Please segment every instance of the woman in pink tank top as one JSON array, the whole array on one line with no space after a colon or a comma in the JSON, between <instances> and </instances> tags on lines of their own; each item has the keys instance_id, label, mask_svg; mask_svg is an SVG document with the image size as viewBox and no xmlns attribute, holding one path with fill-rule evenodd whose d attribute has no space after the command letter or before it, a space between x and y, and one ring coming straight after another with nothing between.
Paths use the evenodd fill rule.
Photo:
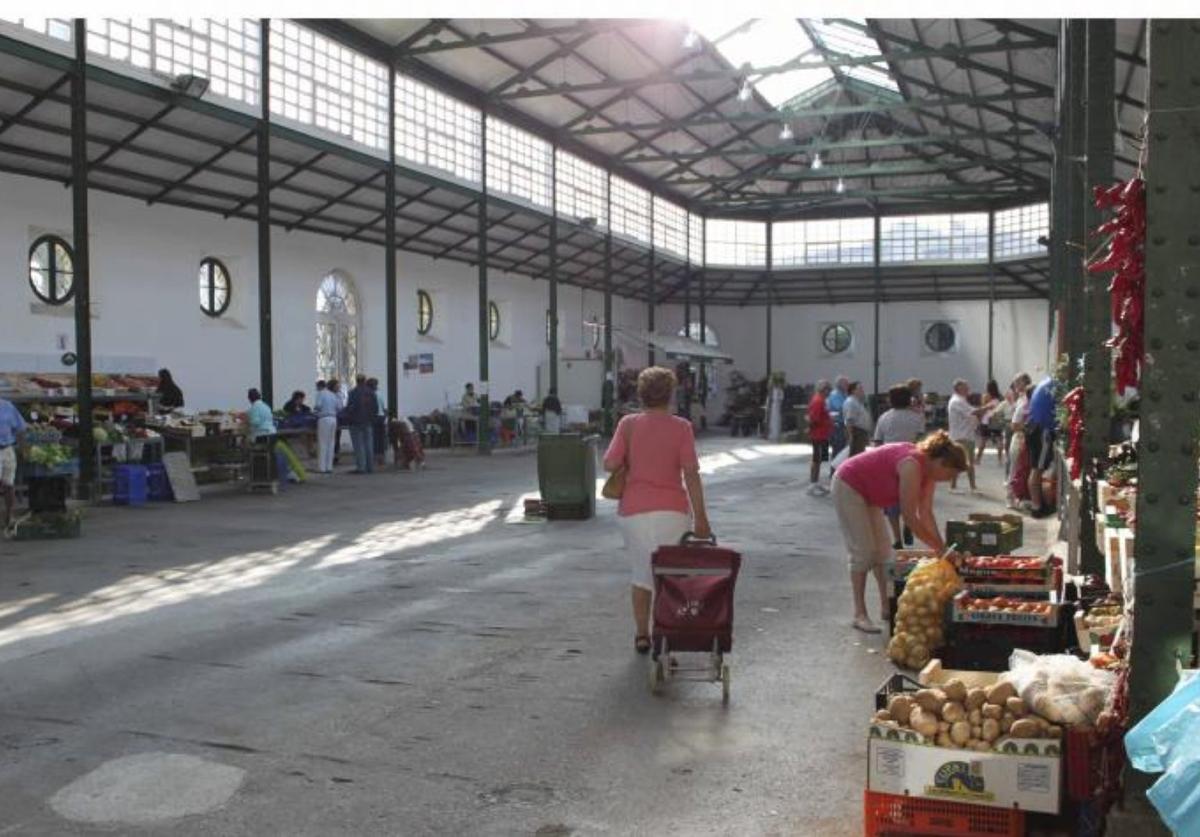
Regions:
<instances>
[{"instance_id":1,"label":"woman in pink tank top","mask_svg":"<svg viewBox=\"0 0 1200 837\"><path fill-rule=\"evenodd\" d=\"M643 412L625 417L619 424L604 458L604 467L611 472L626 466L626 480L618 511L621 528L632 565L632 607L636 625L635 649L644 655L650 648L650 619L653 585L650 557L659 546L677 543L689 529L703 539L710 535L691 422L670 414L669 406L676 384L675 372L662 367L651 367L641 372L638 379L638 390Z\"/></svg>"},{"instance_id":2,"label":"woman in pink tank top","mask_svg":"<svg viewBox=\"0 0 1200 837\"><path fill-rule=\"evenodd\" d=\"M868 633L878 633L882 630L872 622L867 613L865 594L867 575L873 572L878 585L881 603L881 617L886 624L888 604L884 566L891 553L891 536L883 510L898 505L905 523L920 540L938 553L944 552L946 546L933 513L933 497L937 483L949 481L968 468L966 451L943 431L936 431L918 444L900 442L875 447L845 461L836 472L832 488L833 500L848 552L854 604L854 627Z\"/></svg>"}]
</instances>

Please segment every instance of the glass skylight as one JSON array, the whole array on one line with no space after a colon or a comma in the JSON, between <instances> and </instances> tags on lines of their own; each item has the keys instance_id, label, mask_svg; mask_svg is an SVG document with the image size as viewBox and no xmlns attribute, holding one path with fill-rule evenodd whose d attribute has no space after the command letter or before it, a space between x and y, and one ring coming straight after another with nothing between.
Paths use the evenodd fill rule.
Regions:
<instances>
[{"instance_id":1,"label":"glass skylight","mask_svg":"<svg viewBox=\"0 0 1200 837\"><path fill-rule=\"evenodd\" d=\"M804 20L820 42L816 44L796 18L767 18L743 20L710 16L688 18L689 25L711 42L735 68L750 66L748 79L756 91L777 108L837 77L832 67L821 67L790 70L766 75L756 74L754 70L780 65L800 58L804 61L819 62L822 58L820 47L838 54L854 56L877 55L880 51L873 38L851 25L840 21ZM878 64L848 66L842 70L846 75L897 93L898 89L882 62Z\"/></svg>"}]
</instances>

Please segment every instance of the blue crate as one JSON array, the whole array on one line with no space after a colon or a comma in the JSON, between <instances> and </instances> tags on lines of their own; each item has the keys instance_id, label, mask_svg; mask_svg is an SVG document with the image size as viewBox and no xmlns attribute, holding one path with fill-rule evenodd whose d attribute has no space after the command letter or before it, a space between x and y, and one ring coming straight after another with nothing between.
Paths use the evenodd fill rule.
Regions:
<instances>
[{"instance_id":1,"label":"blue crate","mask_svg":"<svg viewBox=\"0 0 1200 837\"><path fill-rule=\"evenodd\" d=\"M147 502L148 494L148 476L147 467L142 465L116 465L114 469L114 488L113 503L120 505L140 506Z\"/></svg>"},{"instance_id":2,"label":"blue crate","mask_svg":"<svg viewBox=\"0 0 1200 837\"><path fill-rule=\"evenodd\" d=\"M153 501L173 501L174 497L172 488L167 477L165 466L161 462L147 465L147 472L148 500Z\"/></svg>"}]
</instances>

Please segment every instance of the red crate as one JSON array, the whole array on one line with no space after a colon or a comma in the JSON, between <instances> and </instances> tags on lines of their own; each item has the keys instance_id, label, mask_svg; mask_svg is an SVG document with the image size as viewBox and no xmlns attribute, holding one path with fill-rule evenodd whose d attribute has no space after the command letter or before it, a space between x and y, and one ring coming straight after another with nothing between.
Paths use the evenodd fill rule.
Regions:
<instances>
[{"instance_id":1,"label":"red crate","mask_svg":"<svg viewBox=\"0 0 1200 837\"><path fill-rule=\"evenodd\" d=\"M926 835L930 837L1022 837L1025 832L1025 814L1020 810L989 807L955 802L865 791L864 803L865 837L887 837L891 835Z\"/></svg>"}]
</instances>

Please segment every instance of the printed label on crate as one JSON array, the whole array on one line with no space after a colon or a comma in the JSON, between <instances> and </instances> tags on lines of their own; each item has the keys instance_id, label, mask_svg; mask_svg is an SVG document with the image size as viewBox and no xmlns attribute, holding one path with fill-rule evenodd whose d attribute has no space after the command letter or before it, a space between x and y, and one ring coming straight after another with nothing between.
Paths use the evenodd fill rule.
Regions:
<instances>
[{"instance_id":1,"label":"printed label on crate","mask_svg":"<svg viewBox=\"0 0 1200 837\"><path fill-rule=\"evenodd\" d=\"M1054 742L1021 742L1029 746L1016 747L1020 752L974 752L872 736L869 740L868 787L873 792L912 796L1001 808L1016 807L1027 811L1058 813L1060 806L1061 757L1040 745Z\"/></svg>"}]
</instances>

